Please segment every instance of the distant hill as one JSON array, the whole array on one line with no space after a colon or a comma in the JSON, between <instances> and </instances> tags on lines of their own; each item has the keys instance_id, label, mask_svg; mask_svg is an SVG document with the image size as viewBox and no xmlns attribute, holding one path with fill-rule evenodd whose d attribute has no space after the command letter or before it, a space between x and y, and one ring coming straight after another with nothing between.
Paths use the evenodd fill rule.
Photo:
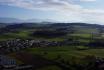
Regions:
<instances>
[{"instance_id":1,"label":"distant hill","mask_svg":"<svg viewBox=\"0 0 104 70\"><path fill-rule=\"evenodd\" d=\"M7 24L1 23L0 26L0 31L1 35L2 33L15 32L16 32L24 30L28 31L33 32L37 30L42 30L44 31L51 30L57 31L70 32L68 33L72 32L70 33L83 34L93 34L91 33L95 34L104 33L104 25L93 24L81 23L55 23L51 24L53 23L49 24L45 24L44 22L42 23L27 23L13 24Z\"/></svg>"},{"instance_id":2,"label":"distant hill","mask_svg":"<svg viewBox=\"0 0 104 70\"><path fill-rule=\"evenodd\" d=\"M15 18L9 18L5 17L7 18L3 17L5 18L0 17L0 23L16 23L23 22L25 21Z\"/></svg>"},{"instance_id":3,"label":"distant hill","mask_svg":"<svg viewBox=\"0 0 104 70\"><path fill-rule=\"evenodd\" d=\"M20 24L14 24L6 26L6 28L11 29L16 29L23 28L21 29L26 28L24 29L28 28L26 29L31 28L29 29L35 28L39 26L39 27L44 25L40 24L34 23L22 23Z\"/></svg>"},{"instance_id":4,"label":"distant hill","mask_svg":"<svg viewBox=\"0 0 104 70\"><path fill-rule=\"evenodd\" d=\"M24 21L28 23L28 22L31 23L35 23L33 22L38 23L44 22L44 23L48 22L46 23L50 22L54 22L54 20L48 19L28 19Z\"/></svg>"},{"instance_id":5,"label":"distant hill","mask_svg":"<svg viewBox=\"0 0 104 70\"><path fill-rule=\"evenodd\" d=\"M4 28L10 24L3 23L0 23L0 28Z\"/></svg>"},{"instance_id":6,"label":"distant hill","mask_svg":"<svg viewBox=\"0 0 104 70\"><path fill-rule=\"evenodd\" d=\"M55 29L60 28L64 28L71 29L69 28L80 29L103 29L104 31L104 26L102 25L94 24L80 23L57 23L45 24L44 22L42 23L25 23L17 24L13 24L6 26L6 28L10 29L14 29L25 28L29 29L28 28L30 29L40 27L45 29L50 28ZM1 23L1 25L2 25L2 24Z\"/></svg>"},{"instance_id":7,"label":"distant hill","mask_svg":"<svg viewBox=\"0 0 104 70\"><path fill-rule=\"evenodd\" d=\"M52 22L56 22L56 21L49 19L27 19L23 20L15 18L2 17L0 17L0 23L37 23L46 22L44 23L49 22L47 23Z\"/></svg>"}]
</instances>

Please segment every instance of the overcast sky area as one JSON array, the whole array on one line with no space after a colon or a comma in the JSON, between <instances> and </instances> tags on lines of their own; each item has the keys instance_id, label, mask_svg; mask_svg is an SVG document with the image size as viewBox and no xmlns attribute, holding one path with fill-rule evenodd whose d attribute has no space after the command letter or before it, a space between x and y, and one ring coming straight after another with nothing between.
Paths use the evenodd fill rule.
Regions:
<instances>
[{"instance_id":1,"label":"overcast sky area","mask_svg":"<svg viewBox=\"0 0 104 70\"><path fill-rule=\"evenodd\" d=\"M0 0L0 17L9 17L13 18L26 19L49 19L57 21L68 22L82 22L91 23L104 24L104 0Z\"/></svg>"}]
</instances>

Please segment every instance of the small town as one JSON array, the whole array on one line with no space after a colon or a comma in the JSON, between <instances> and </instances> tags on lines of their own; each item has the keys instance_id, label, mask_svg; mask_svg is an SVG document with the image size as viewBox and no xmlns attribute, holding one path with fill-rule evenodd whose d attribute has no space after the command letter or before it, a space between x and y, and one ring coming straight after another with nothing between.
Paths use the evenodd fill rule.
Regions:
<instances>
[{"instance_id":1,"label":"small town","mask_svg":"<svg viewBox=\"0 0 104 70\"><path fill-rule=\"evenodd\" d=\"M24 64L18 65L16 62L16 60L6 55L9 53L17 52L21 52L20 51L25 49L28 48L43 47L45 48L46 47L60 47L64 45L70 45L73 43L67 40L63 41L52 41L40 40L26 39L28 40L18 39L12 39L14 40L0 41L0 69L5 70L32 70L33 66L34 65L30 65ZM104 58L102 58L96 57L95 59L95 63L96 67L103 69L104 69Z\"/></svg>"}]
</instances>

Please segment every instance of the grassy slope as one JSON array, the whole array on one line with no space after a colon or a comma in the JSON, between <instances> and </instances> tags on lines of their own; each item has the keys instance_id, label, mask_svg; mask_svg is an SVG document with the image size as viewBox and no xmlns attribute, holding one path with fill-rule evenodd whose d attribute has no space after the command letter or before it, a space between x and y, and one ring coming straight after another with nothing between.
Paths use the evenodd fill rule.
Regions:
<instances>
[{"instance_id":1,"label":"grassy slope","mask_svg":"<svg viewBox=\"0 0 104 70\"><path fill-rule=\"evenodd\" d=\"M63 58L68 59L72 56L78 57L79 58L83 57L87 55L94 55L100 57L104 57L104 49L93 49L81 50L77 50L77 49L73 47L68 46L66 47L55 47L41 48L31 48L27 50L27 51L31 53L37 54L41 55L39 54L44 55L44 57L49 58L47 59L52 59L56 58L57 55L61 55ZM48 52L47 53L45 56L44 53L44 52Z\"/></svg>"}]
</instances>

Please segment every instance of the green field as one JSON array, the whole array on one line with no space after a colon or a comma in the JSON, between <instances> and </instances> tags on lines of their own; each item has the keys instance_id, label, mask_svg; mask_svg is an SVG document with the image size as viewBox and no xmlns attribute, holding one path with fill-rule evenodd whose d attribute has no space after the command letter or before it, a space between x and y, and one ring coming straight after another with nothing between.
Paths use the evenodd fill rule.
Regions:
<instances>
[{"instance_id":1,"label":"green field","mask_svg":"<svg viewBox=\"0 0 104 70\"><path fill-rule=\"evenodd\" d=\"M102 48L93 49L82 46L64 46L62 47L40 47L32 48L24 49L22 52L28 53L33 55L35 55L33 56L38 55L48 60L56 61L57 62L61 62L61 60L64 60L64 64L65 63L69 62L73 64L73 63L86 65L89 61L91 59L88 59L88 61L85 59L83 58L90 56L99 57L104 58L104 49ZM48 65L50 66L45 66L41 68L35 69L38 70L62 70L59 66L55 65ZM11 54L9 55L15 58L15 56L17 56L15 53L13 53ZM78 49L81 48L86 48L88 49L80 50ZM77 69L73 69L71 70L75 70ZM19 62L21 62L20 60Z\"/></svg>"},{"instance_id":2,"label":"green field","mask_svg":"<svg viewBox=\"0 0 104 70\"><path fill-rule=\"evenodd\" d=\"M42 55L47 58L50 59L55 59L57 55L61 55L62 57L63 58L67 60L68 59L72 56L78 57L79 58L83 57L87 55L93 55L99 57L104 57L104 49L89 49L83 50L79 50L75 47L74 46L72 47L69 46L65 47L54 47L40 48L32 48L25 50L28 51L30 53ZM44 53L45 52L48 54L44 55Z\"/></svg>"},{"instance_id":3,"label":"green field","mask_svg":"<svg viewBox=\"0 0 104 70\"><path fill-rule=\"evenodd\" d=\"M41 40L56 41L64 41L66 40L70 42L71 41L75 41L73 42L77 41L80 42L80 45L76 46L75 44L75 46L69 45L62 46L58 47L60 46L42 47L37 47L33 46L36 48L29 48L22 50L18 51L21 53L21 51L27 53L32 54L34 56L38 55L45 59L50 60L54 62L58 62L61 64L66 64L67 66L67 62L78 64L86 64L87 62L84 58L88 56L91 56L104 58L104 48L99 48L99 45L98 48L90 48L90 46L85 46L83 45L82 47L82 43L85 44L89 44L90 42L95 40L96 42L99 38L101 41L102 42L103 42L104 36L103 37L104 33L103 32L102 36L94 34L91 34L91 32L97 32L99 31L95 29L91 29L91 28L87 30L87 28L83 28L85 29L81 28L81 30L78 26L77 29L79 30L77 30L73 33L72 34L68 33L69 34L59 37L48 38L46 37L47 38L43 37L36 37L31 35L32 33L32 31L30 30L21 30L17 32L11 32L5 33L0 35L0 40L8 40L17 38L24 39L28 39L32 38L30 39ZM35 70L62 70L59 66L55 65L50 65L48 66L46 66ZM21 64L22 63L23 63L22 61L16 58L16 52L10 54L8 55L18 60L16 61ZM75 70L77 69L73 69L71 70ZM60 63L61 61L62 63Z\"/></svg>"}]
</instances>

